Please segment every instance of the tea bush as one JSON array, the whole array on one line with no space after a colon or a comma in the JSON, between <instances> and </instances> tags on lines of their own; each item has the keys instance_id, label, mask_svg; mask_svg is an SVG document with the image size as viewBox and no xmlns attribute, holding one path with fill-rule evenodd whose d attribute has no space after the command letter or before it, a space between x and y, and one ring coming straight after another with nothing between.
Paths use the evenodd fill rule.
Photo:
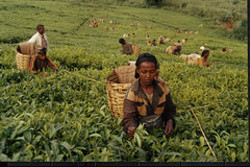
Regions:
<instances>
[{"instance_id":1,"label":"tea bush","mask_svg":"<svg viewBox=\"0 0 250 167\"><path fill-rule=\"evenodd\" d=\"M7 41L0 46L0 146L0 161L27 161L38 162L49 161L53 162L64 161L142 161L161 162L186 161L231 162L248 160L248 136L247 131L248 125L247 118L248 112L247 89L247 44L241 41L226 38L215 30L204 25L204 29L198 29L198 25L202 23L206 25L206 19L183 14L176 11L168 11L164 9L142 8L111 5L103 3L96 5L80 1L80 5L71 4L74 1L32 1L32 6L28 0L21 1L11 0L7 2L1 2L0 20L2 20L1 29L5 29L7 33L1 33L0 38ZM160 64L160 75L171 89L172 98L177 107L176 126L174 133L170 138L165 138L163 129L145 130L142 125L138 126L134 139L129 139L121 125L121 119L117 119L111 114L108 104L105 81L114 68L126 64L130 61L135 61L137 57L132 55L124 55L120 52L121 47L118 41L124 33L131 33L135 32L137 38L126 38L126 40L141 46L141 53L148 52L156 56ZM21 71L16 68L15 49L19 42L25 42L36 32L35 25L44 23L50 46L48 56L60 67L57 76L49 68L45 73L49 74L47 78L31 74L27 71ZM190 54L197 51L201 54L199 49L202 43L209 43L205 47L210 49L209 61L214 64L208 68L203 68L193 65L187 65L178 56L165 54L165 49L176 41L187 38L187 42L183 44L182 54ZM173 38L173 42L153 47L145 45L147 33L151 40L162 35ZM210 150L191 110L194 111L216 156ZM99 23L99 28L88 28L92 18L104 18L104 23ZM176 34L176 29L195 32L199 30L199 34ZM224 47L233 49L233 53L224 53L220 51ZM115 31L103 31L105 27L114 27ZM109 20L114 20L123 24L110 24ZM156 29L149 29L144 26L154 26ZM23 37L15 41L11 41L16 37ZM129 26L134 23L138 26ZM8 20L3 18L8 15ZM6 25L11 28L7 30ZM185 7L189 7L189 2ZM22 36L20 32L25 32Z\"/></svg>"}]
</instances>

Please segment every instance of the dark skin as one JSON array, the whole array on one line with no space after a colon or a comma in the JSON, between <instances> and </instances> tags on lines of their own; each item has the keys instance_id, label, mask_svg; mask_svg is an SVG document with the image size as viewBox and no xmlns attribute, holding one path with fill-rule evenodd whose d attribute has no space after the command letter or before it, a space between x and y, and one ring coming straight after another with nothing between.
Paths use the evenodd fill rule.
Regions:
<instances>
[{"instance_id":1,"label":"dark skin","mask_svg":"<svg viewBox=\"0 0 250 167\"><path fill-rule=\"evenodd\" d=\"M204 54L204 59L206 60L208 58L209 54L209 52L208 52Z\"/></svg>"},{"instance_id":2,"label":"dark skin","mask_svg":"<svg viewBox=\"0 0 250 167\"><path fill-rule=\"evenodd\" d=\"M208 52L204 54L204 58L205 62L204 62L203 66L208 67L212 64L210 63L208 63L209 52Z\"/></svg>"},{"instance_id":3,"label":"dark skin","mask_svg":"<svg viewBox=\"0 0 250 167\"><path fill-rule=\"evenodd\" d=\"M40 27L38 30L38 31L42 36L44 34L45 30L45 28L44 27Z\"/></svg>"},{"instance_id":4,"label":"dark skin","mask_svg":"<svg viewBox=\"0 0 250 167\"><path fill-rule=\"evenodd\" d=\"M38 53L39 59L44 60L46 57L46 55L43 55ZM48 77L48 75L44 73L38 73L38 75L46 77ZM57 70L54 70L54 73L57 74Z\"/></svg>"},{"instance_id":5,"label":"dark skin","mask_svg":"<svg viewBox=\"0 0 250 167\"><path fill-rule=\"evenodd\" d=\"M143 91L148 94L150 95L153 94L153 83L154 79L158 77L159 72L156 68L155 64L152 62L144 62L139 65L139 68L136 69L138 74L139 74L140 81L140 85ZM173 131L173 122L171 119L166 123L165 130L165 135L166 137L170 137L172 135ZM136 130L136 127L129 127L127 133L130 138L133 138L134 134Z\"/></svg>"},{"instance_id":6,"label":"dark skin","mask_svg":"<svg viewBox=\"0 0 250 167\"><path fill-rule=\"evenodd\" d=\"M124 45L126 41L122 41L121 44Z\"/></svg>"}]
</instances>

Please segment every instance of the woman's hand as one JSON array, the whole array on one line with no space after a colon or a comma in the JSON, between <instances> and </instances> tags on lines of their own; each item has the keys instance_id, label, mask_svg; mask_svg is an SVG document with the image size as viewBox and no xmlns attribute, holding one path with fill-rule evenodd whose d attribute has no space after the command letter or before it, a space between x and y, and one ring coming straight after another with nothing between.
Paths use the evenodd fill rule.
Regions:
<instances>
[{"instance_id":1,"label":"woman's hand","mask_svg":"<svg viewBox=\"0 0 250 167\"><path fill-rule=\"evenodd\" d=\"M128 127L127 133L130 139L131 137L131 140L134 136L134 132L135 134L136 127Z\"/></svg>"},{"instance_id":2,"label":"woman's hand","mask_svg":"<svg viewBox=\"0 0 250 167\"><path fill-rule=\"evenodd\" d=\"M165 128L165 135L166 137L170 137L172 135L173 131L173 122L171 119L169 120L168 121Z\"/></svg>"},{"instance_id":3,"label":"woman's hand","mask_svg":"<svg viewBox=\"0 0 250 167\"><path fill-rule=\"evenodd\" d=\"M48 77L48 75L44 73L39 73L38 75L46 77Z\"/></svg>"}]
</instances>

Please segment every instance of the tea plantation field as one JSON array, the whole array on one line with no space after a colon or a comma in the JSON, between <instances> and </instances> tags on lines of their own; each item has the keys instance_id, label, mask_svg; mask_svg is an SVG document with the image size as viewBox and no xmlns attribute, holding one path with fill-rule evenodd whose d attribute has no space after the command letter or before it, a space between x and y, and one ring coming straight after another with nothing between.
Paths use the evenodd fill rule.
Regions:
<instances>
[{"instance_id":1,"label":"tea plantation field","mask_svg":"<svg viewBox=\"0 0 250 167\"><path fill-rule=\"evenodd\" d=\"M173 162L186 161L223 162L248 161L248 128L247 43L225 37L215 28L210 28L213 22L209 19L161 9L132 7L98 3L87 3L72 1L30 0L6 0L0 2L0 79L0 161L30 161L34 162L51 161L102 161ZM135 38L131 37L124 39L142 47L141 53L148 52L156 56L160 64L160 77L164 79L172 92L172 97L177 107L176 122L177 124L174 133L170 138L166 138L162 129L147 131L140 126L136 132L137 138L129 139L123 130L120 119L116 119L110 112L106 91L105 80L115 67L125 65L129 61L135 61L137 57L132 55L125 55L120 52L122 48L118 41L124 33L136 34ZM15 49L18 43L25 42L36 33L36 24L44 24L50 47L48 54L60 68L58 74L54 75L52 70L47 70L48 77L37 76L17 69L15 58ZM214 64L208 68L185 64L184 60L175 55L166 54L165 49L170 45L185 38L189 40L183 44L182 54L190 54L198 51L201 55L200 46L204 43L208 43L205 47L210 50L209 62ZM174 39L174 41L159 46L146 46L145 35L150 34L150 40L157 39L161 35ZM89 24L94 19L104 18L104 23L99 23L99 28L90 28ZM199 127L193 111L197 117L212 149L210 149ZM224 47L233 50L233 53L225 53L220 50ZM110 24L110 20L116 21L121 24ZM144 28L152 25L155 29ZM175 33L180 29L184 33ZM185 31L193 32L185 35ZM204 28L198 28L201 23ZM108 27L108 31L103 30ZM113 26L114 31L110 31Z\"/></svg>"}]
</instances>

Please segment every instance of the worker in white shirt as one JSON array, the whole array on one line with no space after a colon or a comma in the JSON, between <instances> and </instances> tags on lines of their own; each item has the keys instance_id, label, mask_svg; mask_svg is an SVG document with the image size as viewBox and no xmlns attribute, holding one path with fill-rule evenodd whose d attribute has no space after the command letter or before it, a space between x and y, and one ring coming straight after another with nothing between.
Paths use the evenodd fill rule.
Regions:
<instances>
[{"instance_id":1,"label":"worker in white shirt","mask_svg":"<svg viewBox=\"0 0 250 167\"><path fill-rule=\"evenodd\" d=\"M44 25L39 25L41 24L37 25L37 30L38 32L32 36L30 40L28 42L34 43L41 46L41 48L46 48L47 51L49 48L49 46L47 38L44 32L45 32L45 30Z\"/></svg>"}]
</instances>

